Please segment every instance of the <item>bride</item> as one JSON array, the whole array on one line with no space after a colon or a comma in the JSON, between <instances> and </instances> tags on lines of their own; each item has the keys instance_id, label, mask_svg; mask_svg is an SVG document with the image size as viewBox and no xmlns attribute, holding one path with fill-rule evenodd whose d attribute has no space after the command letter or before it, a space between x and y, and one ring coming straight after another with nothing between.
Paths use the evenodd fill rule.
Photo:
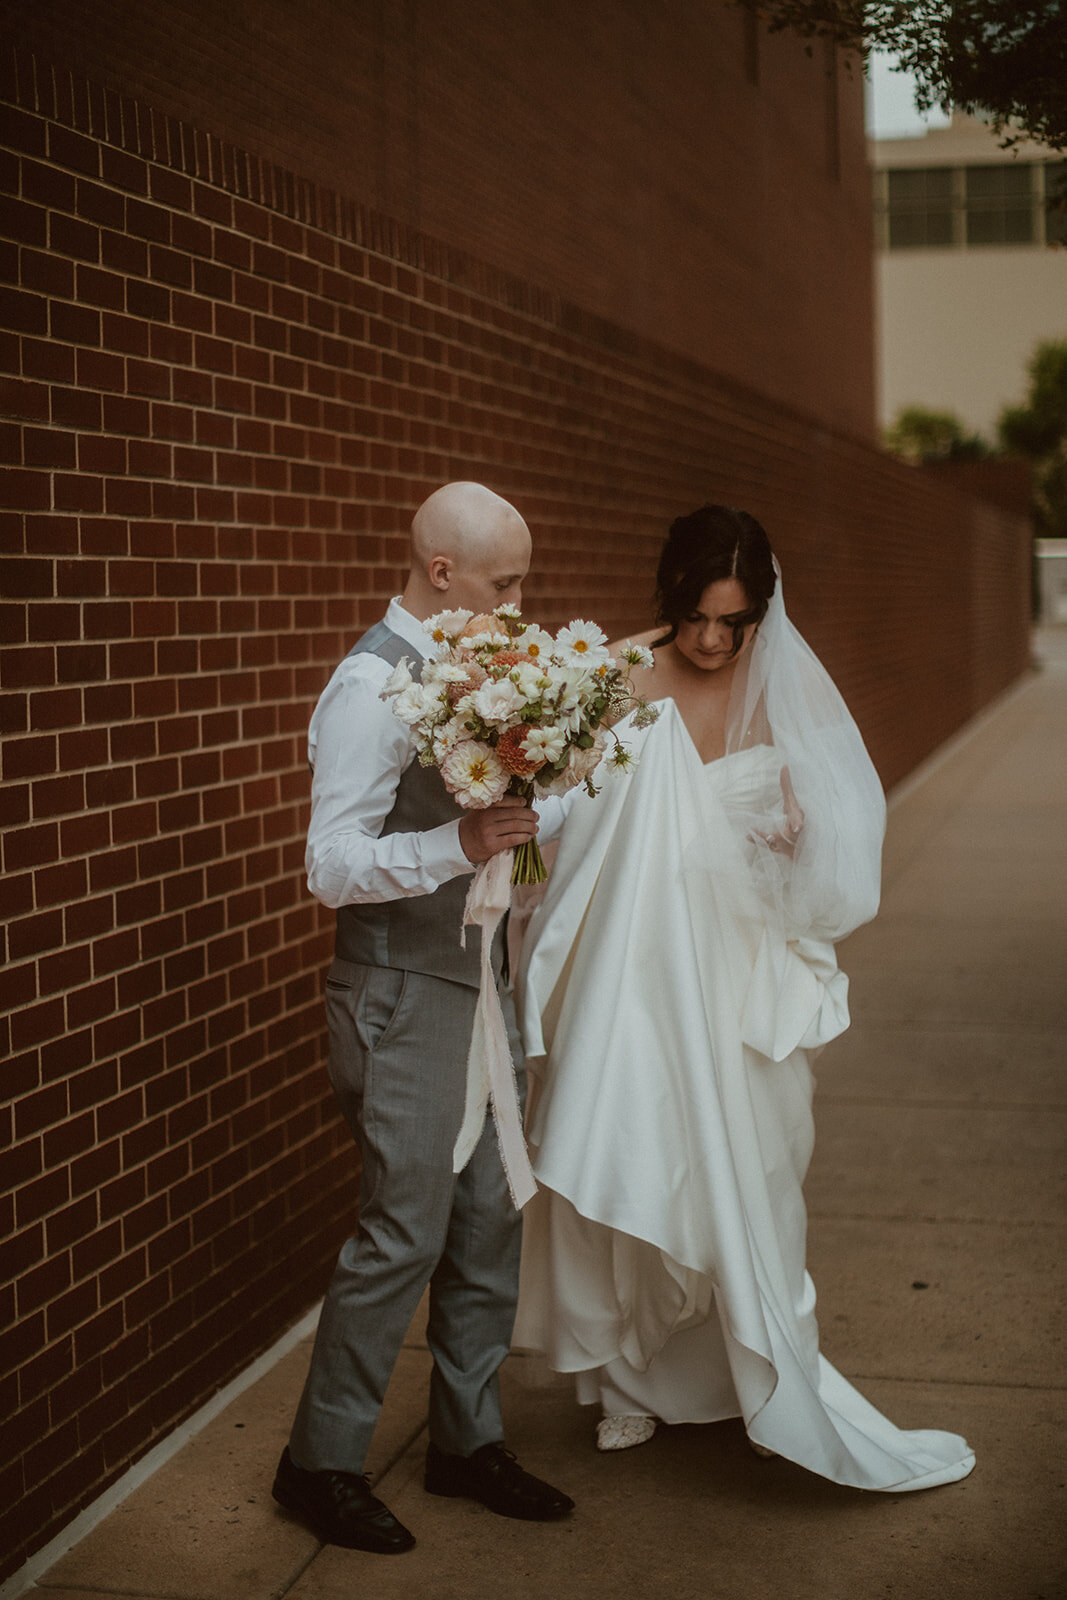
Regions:
<instances>
[{"instance_id":1,"label":"bride","mask_svg":"<svg viewBox=\"0 0 1067 1600\"><path fill-rule=\"evenodd\" d=\"M745 512L710 505L674 522L660 560L651 665L635 687L660 707L654 726L619 730L639 761L634 774L609 778L595 799L576 791L546 895L528 930L517 987L531 1069L529 1139L539 1193L527 1208L517 1344L546 1352L552 1367L575 1374L580 1402L601 1404L598 1448L623 1449L650 1438L658 1423L707 1422L740 1415L756 1450L778 1454L841 1484L898 1492L956 1480L971 1471L975 1459L962 1437L932 1430L902 1432L872 1407L819 1353L814 1289L805 1269L806 1216L801 1187L813 1145L811 1053L848 1027L847 980L835 964L834 943L877 911L884 816L883 793L858 731L831 680L786 617L777 567L763 528Z\"/></svg>"}]
</instances>

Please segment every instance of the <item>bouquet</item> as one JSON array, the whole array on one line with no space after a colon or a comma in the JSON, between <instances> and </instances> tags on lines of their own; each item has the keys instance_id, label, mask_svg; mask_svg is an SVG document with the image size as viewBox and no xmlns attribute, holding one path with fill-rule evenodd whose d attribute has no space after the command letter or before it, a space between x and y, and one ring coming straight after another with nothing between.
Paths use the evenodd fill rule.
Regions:
<instances>
[{"instance_id":1,"label":"bouquet","mask_svg":"<svg viewBox=\"0 0 1067 1600\"><path fill-rule=\"evenodd\" d=\"M562 793L582 783L594 795L593 777L601 764L622 771L634 765L633 755L612 730L612 725L633 709L637 726L654 722L658 711L634 693L629 669L652 664L652 652L643 646L626 644L617 663L606 648L606 636L594 623L575 619L554 636L535 624L523 622L517 609L505 605L490 613L476 615L466 610L444 611L423 623L434 644L417 683L404 656L382 691L382 699L392 699L394 713L412 729L422 765L439 767L446 786L463 807L484 808L511 794L527 799ZM516 849L511 878L513 884L541 883L547 877L536 837Z\"/></svg>"}]
</instances>

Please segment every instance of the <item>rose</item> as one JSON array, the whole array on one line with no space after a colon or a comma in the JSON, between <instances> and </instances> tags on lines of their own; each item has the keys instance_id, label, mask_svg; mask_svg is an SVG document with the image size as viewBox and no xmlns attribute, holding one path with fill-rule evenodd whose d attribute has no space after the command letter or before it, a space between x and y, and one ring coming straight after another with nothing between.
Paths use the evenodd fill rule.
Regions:
<instances>
[{"instance_id":1,"label":"rose","mask_svg":"<svg viewBox=\"0 0 1067 1600\"><path fill-rule=\"evenodd\" d=\"M488 680L469 697L470 707L482 721L489 725L506 724L525 704L525 699L516 686L508 677L497 681Z\"/></svg>"}]
</instances>

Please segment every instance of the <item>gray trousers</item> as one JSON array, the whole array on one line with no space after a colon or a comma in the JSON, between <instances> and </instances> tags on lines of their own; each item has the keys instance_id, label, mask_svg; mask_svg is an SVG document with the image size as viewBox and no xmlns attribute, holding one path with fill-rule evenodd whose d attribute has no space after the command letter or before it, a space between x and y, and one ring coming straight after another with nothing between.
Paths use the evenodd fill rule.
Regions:
<instances>
[{"instance_id":1,"label":"gray trousers","mask_svg":"<svg viewBox=\"0 0 1067 1600\"><path fill-rule=\"evenodd\" d=\"M293 1460L305 1469L361 1472L387 1385L414 1312L428 1283L431 1291L427 1338L433 1359L429 1416L429 1437L443 1451L464 1455L503 1437L497 1374L510 1346L517 1291L522 1220L509 1197L491 1116L467 1168L456 1176L451 1157L463 1114L467 1059L477 995L473 988L422 974L336 960L326 981L330 1081L361 1153L359 1232L343 1245L322 1310L308 1376L289 1441ZM516 1063L522 1061L511 995L500 994Z\"/></svg>"}]
</instances>

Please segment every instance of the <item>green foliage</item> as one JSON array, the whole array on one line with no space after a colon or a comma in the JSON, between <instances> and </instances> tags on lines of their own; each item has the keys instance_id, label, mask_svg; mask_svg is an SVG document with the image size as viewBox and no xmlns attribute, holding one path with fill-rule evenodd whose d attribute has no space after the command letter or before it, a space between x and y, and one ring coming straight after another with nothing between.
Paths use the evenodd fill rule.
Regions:
<instances>
[{"instance_id":1,"label":"green foliage","mask_svg":"<svg viewBox=\"0 0 1067 1600\"><path fill-rule=\"evenodd\" d=\"M1067 344L1067 339L1041 342L1035 349L1028 364L1029 392L1024 404L1004 408L997 423L1002 448L1029 457L1034 463L1035 501L1039 531L1050 536L1067 536Z\"/></svg>"},{"instance_id":2,"label":"green foliage","mask_svg":"<svg viewBox=\"0 0 1067 1600\"><path fill-rule=\"evenodd\" d=\"M1067 149L1067 6L1059 0L1031 3L1015 0L812 0L733 0L765 19L771 31L791 30L806 38L827 37L865 57L872 49L892 51L917 80L916 103L921 110L954 108L992 121L1006 146L1030 138L1057 150Z\"/></svg>"},{"instance_id":3,"label":"green foliage","mask_svg":"<svg viewBox=\"0 0 1067 1600\"><path fill-rule=\"evenodd\" d=\"M913 463L925 463L949 460L978 459L990 455L990 447L979 435L967 432L954 412L933 410L919 405L913 405L900 410L885 436L886 447L893 453Z\"/></svg>"}]
</instances>

